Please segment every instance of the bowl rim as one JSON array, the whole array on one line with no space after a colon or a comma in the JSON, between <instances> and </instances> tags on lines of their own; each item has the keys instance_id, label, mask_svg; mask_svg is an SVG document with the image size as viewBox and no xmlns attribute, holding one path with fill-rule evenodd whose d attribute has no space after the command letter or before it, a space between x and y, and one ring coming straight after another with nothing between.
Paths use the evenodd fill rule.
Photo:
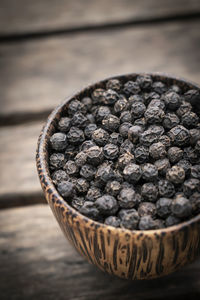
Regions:
<instances>
[{"instance_id":1,"label":"bowl rim","mask_svg":"<svg viewBox=\"0 0 200 300\"><path fill-rule=\"evenodd\" d=\"M164 228L155 229L151 230L132 230L124 228L118 227L117 228L94 220L82 214L77 210L67 203L64 199L58 192L50 176L47 159L46 161L48 144L49 134L50 129L54 121L59 114L68 102L74 98L78 97L80 94L84 93L86 89L92 89L95 85L99 85L111 79L118 79L133 77L140 75L149 75L153 77L162 77L166 79L177 81L181 83L189 85L195 89L200 89L199 85L193 82L180 77L174 76L168 73L158 72L136 72L134 73L123 74L121 75L119 74L111 76L88 85L77 92L71 96L68 96L64 101L54 108L52 112L49 115L40 133L38 140L36 152L37 170L39 176L40 182L45 193L53 194L57 201L56 204L62 207L71 214L79 218L80 222L84 222L84 226L90 228L90 230L94 230L99 227L108 229L113 232L117 234L123 233L124 234L135 235L142 234L146 235L159 234L163 234L181 230L186 227L200 221L200 214L188 220L175 225ZM41 180L40 175L41 169L42 171L43 180Z\"/></svg>"}]
</instances>

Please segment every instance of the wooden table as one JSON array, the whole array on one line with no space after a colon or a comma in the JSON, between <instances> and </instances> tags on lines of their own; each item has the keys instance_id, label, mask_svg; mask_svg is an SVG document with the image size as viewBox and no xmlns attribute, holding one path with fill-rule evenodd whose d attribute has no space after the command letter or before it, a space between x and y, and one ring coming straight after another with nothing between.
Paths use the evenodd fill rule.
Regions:
<instances>
[{"instance_id":1,"label":"wooden table","mask_svg":"<svg viewBox=\"0 0 200 300\"><path fill-rule=\"evenodd\" d=\"M97 270L80 257L64 238L45 202L37 176L34 157L37 140L41 127L50 111L65 98L82 87L110 75L141 71L157 71L170 73L200 83L200 0L122 0L98 1L46 0L40 1L20 0L16 1L2 0L0 6L0 97L1 101L0 118L0 244L0 299L104 299L165 299L174 298L179 299L198 298L200 294L200 260L176 273L164 278L150 281L132 282L111 277Z\"/></svg>"}]
</instances>

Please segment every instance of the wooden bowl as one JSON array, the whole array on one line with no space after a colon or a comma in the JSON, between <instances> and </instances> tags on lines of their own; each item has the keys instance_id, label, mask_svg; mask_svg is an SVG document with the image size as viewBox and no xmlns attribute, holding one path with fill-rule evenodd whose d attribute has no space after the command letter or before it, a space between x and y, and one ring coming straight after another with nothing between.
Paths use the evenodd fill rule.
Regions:
<instances>
[{"instance_id":1,"label":"wooden bowl","mask_svg":"<svg viewBox=\"0 0 200 300\"><path fill-rule=\"evenodd\" d=\"M67 108L70 98L56 108L49 117L41 133L39 138L36 158L39 177L45 196L64 234L71 243L82 256L102 270L120 277L130 279L146 279L159 277L175 271L187 263L192 262L200 253L200 215L178 225L163 229L143 231L123 229L105 225L92 220L82 215L68 204L65 201L58 193L50 177L48 165L48 144L49 138L55 131L55 126L63 111ZM160 80L168 84L176 84L184 90L190 88L200 89L197 85L186 81L182 79L176 78L162 74L149 74L156 80ZM107 79L91 85L73 96L77 98L89 95L90 91L98 87L104 87ZM128 74L130 75L115 76L123 82L129 80L134 80L138 74Z\"/></svg>"}]
</instances>

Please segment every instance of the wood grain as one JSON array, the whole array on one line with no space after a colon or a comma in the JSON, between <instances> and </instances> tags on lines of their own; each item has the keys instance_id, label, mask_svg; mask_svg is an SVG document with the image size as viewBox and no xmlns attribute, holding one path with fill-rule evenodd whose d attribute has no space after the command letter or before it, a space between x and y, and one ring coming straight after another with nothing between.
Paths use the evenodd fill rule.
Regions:
<instances>
[{"instance_id":1,"label":"wood grain","mask_svg":"<svg viewBox=\"0 0 200 300\"><path fill-rule=\"evenodd\" d=\"M83 259L65 239L60 230L50 210L47 206L40 205L0 211L0 259L1 263L0 274L0 296L2 300L45 299L52 300L56 299L61 300L99 300L103 299L108 300L114 300L118 298L125 300L133 299L133 294L135 300L155 299L156 300L161 299L165 300L170 299L184 300L191 299L198 299L200 295L200 260L167 277L148 281L133 281L123 280L103 273Z\"/></svg>"},{"instance_id":2,"label":"wood grain","mask_svg":"<svg viewBox=\"0 0 200 300\"><path fill-rule=\"evenodd\" d=\"M2 127L0 133L0 166L1 170L0 175L0 208L13 206L22 205L44 201L41 188L36 171L35 160L35 150L36 152L37 139L42 128L42 122L36 122L23 126L23 125L12 127Z\"/></svg>"},{"instance_id":3,"label":"wood grain","mask_svg":"<svg viewBox=\"0 0 200 300\"><path fill-rule=\"evenodd\" d=\"M106 23L121 22L129 20L143 20L151 18L195 12L200 10L200 4L198 0L166 0L156 1L158 0L114 0L108 1L104 0L100 1L83 0L85 1L60 0L56 1L52 0L34 1L28 0L1 0L0 5L0 35L13 34L13 33L36 32L48 31L65 28L67 29L80 27L83 26L97 25Z\"/></svg>"},{"instance_id":4,"label":"wood grain","mask_svg":"<svg viewBox=\"0 0 200 300\"><path fill-rule=\"evenodd\" d=\"M96 33L84 34L48 39L39 40L0 46L0 94L1 108L0 117L4 122L11 122L18 117L18 121L23 120L23 116L35 116L39 113L46 112L46 114L66 97L88 84L112 75L140 71L159 71L168 72L178 76L181 76L193 81L200 82L200 72L198 64L200 58L199 45L200 47L199 20L186 23L177 23L165 24L158 26L140 27L120 30L104 31Z\"/></svg>"}]
</instances>

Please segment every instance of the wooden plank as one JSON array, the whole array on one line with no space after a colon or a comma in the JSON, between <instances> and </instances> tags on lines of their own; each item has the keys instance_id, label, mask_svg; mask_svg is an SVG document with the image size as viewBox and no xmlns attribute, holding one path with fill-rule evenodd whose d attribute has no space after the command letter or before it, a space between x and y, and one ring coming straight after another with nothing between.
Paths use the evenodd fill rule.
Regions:
<instances>
[{"instance_id":1,"label":"wooden plank","mask_svg":"<svg viewBox=\"0 0 200 300\"><path fill-rule=\"evenodd\" d=\"M0 259L1 263L0 274L0 295L2 300L44 299L71 300L116 300L114 299L128 300L133 299L133 294L135 300L150 299L161 299L165 300L170 299L184 300L189 299L199 299L200 293L200 259L177 272L166 277L158 279L146 281L129 281L110 276L98 270L87 262L76 252L62 234L50 210L47 206L38 205L24 208L20 208L0 211Z\"/></svg>"},{"instance_id":2,"label":"wooden plank","mask_svg":"<svg viewBox=\"0 0 200 300\"><path fill-rule=\"evenodd\" d=\"M57 1L51 0L36 1L26 0L2 0L0 3L0 35L16 33L49 31L64 28L69 29L84 26L97 25L107 23L122 22L128 20L140 20L164 16L175 15L185 13L189 14L200 10L200 4L198 0L167 0L156 1L158 0L109 0L93 1L89 0L83 1L61 0Z\"/></svg>"},{"instance_id":3,"label":"wooden plank","mask_svg":"<svg viewBox=\"0 0 200 300\"><path fill-rule=\"evenodd\" d=\"M200 54L199 50L200 38L199 31L200 21L190 21L192 22L163 24L159 26L140 27L120 30L104 31L96 33L85 33L77 35L57 38L39 40L0 46L0 91L1 107L0 118L10 122L16 118L23 119L23 116L33 116L39 114L43 115L43 112L47 112L57 105L61 100L70 95L84 86L90 83L111 75L140 71L161 71L184 77L200 83L200 72L198 64L200 60Z\"/></svg>"},{"instance_id":4,"label":"wooden plank","mask_svg":"<svg viewBox=\"0 0 200 300\"><path fill-rule=\"evenodd\" d=\"M2 128L0 132L0 166L1 170L0 175L0 208L22 205L26 205L40 202L44 202L44 199L39 181L37 175L35 163L35 155L37 139L42 128L42 122L36 122L24 126L6 127Z\"/></svg>"}]
</instances>

